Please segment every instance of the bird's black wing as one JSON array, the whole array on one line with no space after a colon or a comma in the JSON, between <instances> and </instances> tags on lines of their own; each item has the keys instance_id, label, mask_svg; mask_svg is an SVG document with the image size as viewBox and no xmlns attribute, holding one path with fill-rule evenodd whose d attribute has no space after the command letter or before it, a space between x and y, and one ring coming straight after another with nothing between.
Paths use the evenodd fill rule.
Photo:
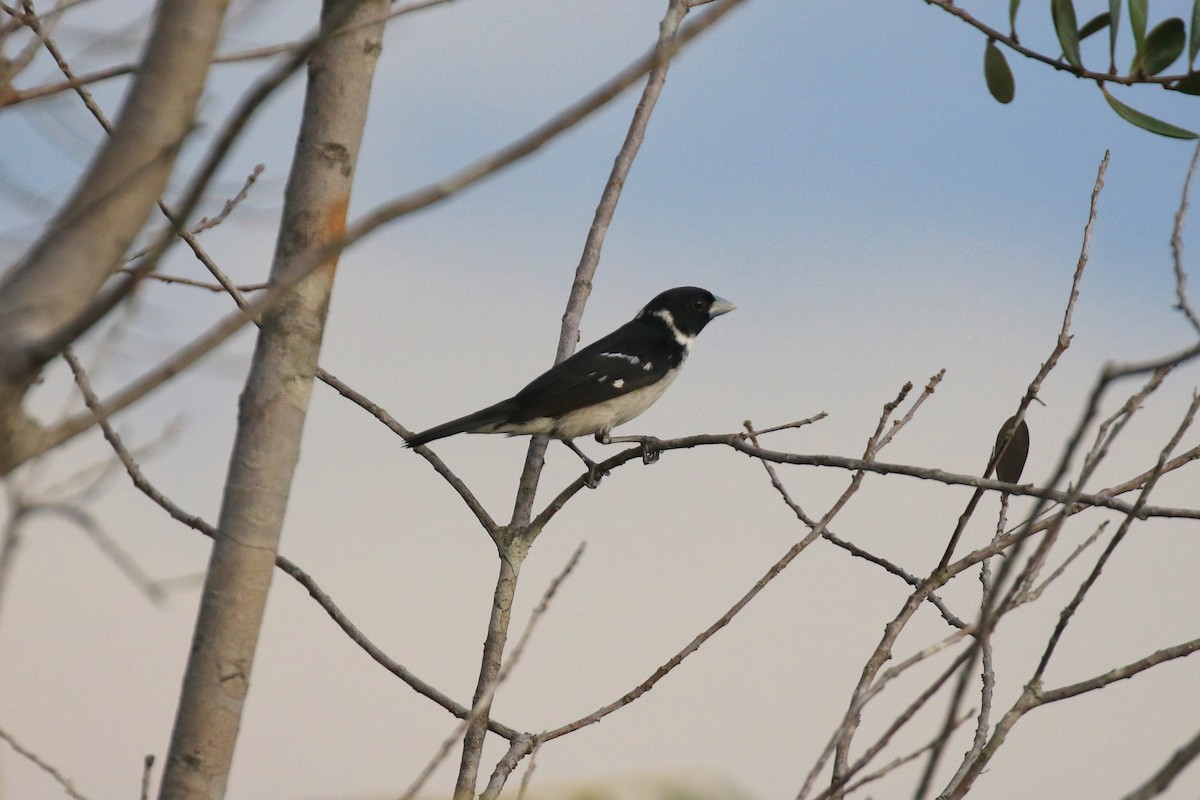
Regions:
<instances>
[{"instance_id":1,"label":"bird's black wing","mask_svg":"<svg viewBox=\"0 0 1200 800\"><path fill-rule=\"evenodd\" d=\"M510 400L516 408L510 419L518 423L541 417L552 417L611 399L655 383L681 364L686 352L680 345L651 326L635 319L584 348L535 379Z\"/></svg>"}]
</instances>

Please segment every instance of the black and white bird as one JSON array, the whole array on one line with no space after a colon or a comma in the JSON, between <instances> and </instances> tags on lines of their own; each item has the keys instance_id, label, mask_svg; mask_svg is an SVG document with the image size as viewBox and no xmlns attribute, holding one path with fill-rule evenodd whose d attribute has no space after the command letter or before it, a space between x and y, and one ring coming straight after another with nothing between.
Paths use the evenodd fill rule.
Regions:
<instances>
[{"instance_id":1,"label":"black and white bird","mask_svg":"<svg viewBox=\"0 0 1200 800\"><path fill-rule=\"evenodd\" d=\"M570 440L591 434L601 443L636 441L646 443L645 437L610 437L611 430L646 411L674 380L687 357L694 339L712 319L735 309L735 305L697 287L677 287L657 295L632 320L546 371L510 398L476 412L418 433L407 439L407 447L416 447L459 433L543 434L564 441L588 466L592 485L597 477L595 464Z\"/></svg>"}]
</instances>

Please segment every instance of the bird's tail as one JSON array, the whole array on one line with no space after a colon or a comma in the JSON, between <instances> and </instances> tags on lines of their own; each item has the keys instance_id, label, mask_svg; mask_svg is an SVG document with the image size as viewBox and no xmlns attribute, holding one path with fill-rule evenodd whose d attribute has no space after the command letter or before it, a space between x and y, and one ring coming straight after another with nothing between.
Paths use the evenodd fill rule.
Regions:
<instances>
[{"instance_id":1,"label":"bird's tail","mask_svg":"<svg viewBox=\"0 0 1200 800\"><path fill-rule=\"evenodd\" d=\"M424 445L436 440L460 433L478 433L493 432L496 427L508 421L513 411L513 404L508 401L503 401L466 416L450 421L415 434L406 440L406 447L412 448Z\"/></svg>"}]
</instances>

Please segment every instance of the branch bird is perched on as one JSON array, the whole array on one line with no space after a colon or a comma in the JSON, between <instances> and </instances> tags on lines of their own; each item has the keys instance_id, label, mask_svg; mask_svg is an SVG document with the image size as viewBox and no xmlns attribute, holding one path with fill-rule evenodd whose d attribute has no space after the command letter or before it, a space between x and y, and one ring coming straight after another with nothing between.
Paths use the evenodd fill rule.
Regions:
<instances>
[{"instance_id":1,"label":"branch bird is perched on","mask_svg":"<svg viewBox=\"0 0 1200 800\"><path fill-rule=\"evenodd\" d=\"M646 411L673 381L689 353L693 340L712 318L733 310L735 305L697 287L677 287L657 295L632 320L546 371L510 398L476 412L413 435L407 441L407 447L416 447L459 433L545 434L563 441L588 465L591 485L597 480L596 465L570 440L592 434L601 443L636 441L646 444L646 437L610 437L611 430Z\"/></svg>"}]
</instances>

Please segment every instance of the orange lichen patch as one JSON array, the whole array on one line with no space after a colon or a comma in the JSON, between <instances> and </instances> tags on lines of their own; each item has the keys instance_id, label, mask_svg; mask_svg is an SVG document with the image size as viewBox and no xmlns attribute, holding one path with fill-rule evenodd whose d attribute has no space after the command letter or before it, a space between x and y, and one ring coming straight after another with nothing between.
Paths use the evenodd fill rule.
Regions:
<instances>
[{"instance_id":1,"label":"orange lichen patch","mask_svg":"<svg viewBox=\"0 0 1200 800\"><path fill-rule=\"evenodd\" d=\"M348 212L349 197L348 193L338 198L329 208L325 215L324 224L324 242L334 241L342 237L345 231L346 220ZM321 271L335 272L339 258L335 255L320 267Z\"/></svg>"}]
</instances>

